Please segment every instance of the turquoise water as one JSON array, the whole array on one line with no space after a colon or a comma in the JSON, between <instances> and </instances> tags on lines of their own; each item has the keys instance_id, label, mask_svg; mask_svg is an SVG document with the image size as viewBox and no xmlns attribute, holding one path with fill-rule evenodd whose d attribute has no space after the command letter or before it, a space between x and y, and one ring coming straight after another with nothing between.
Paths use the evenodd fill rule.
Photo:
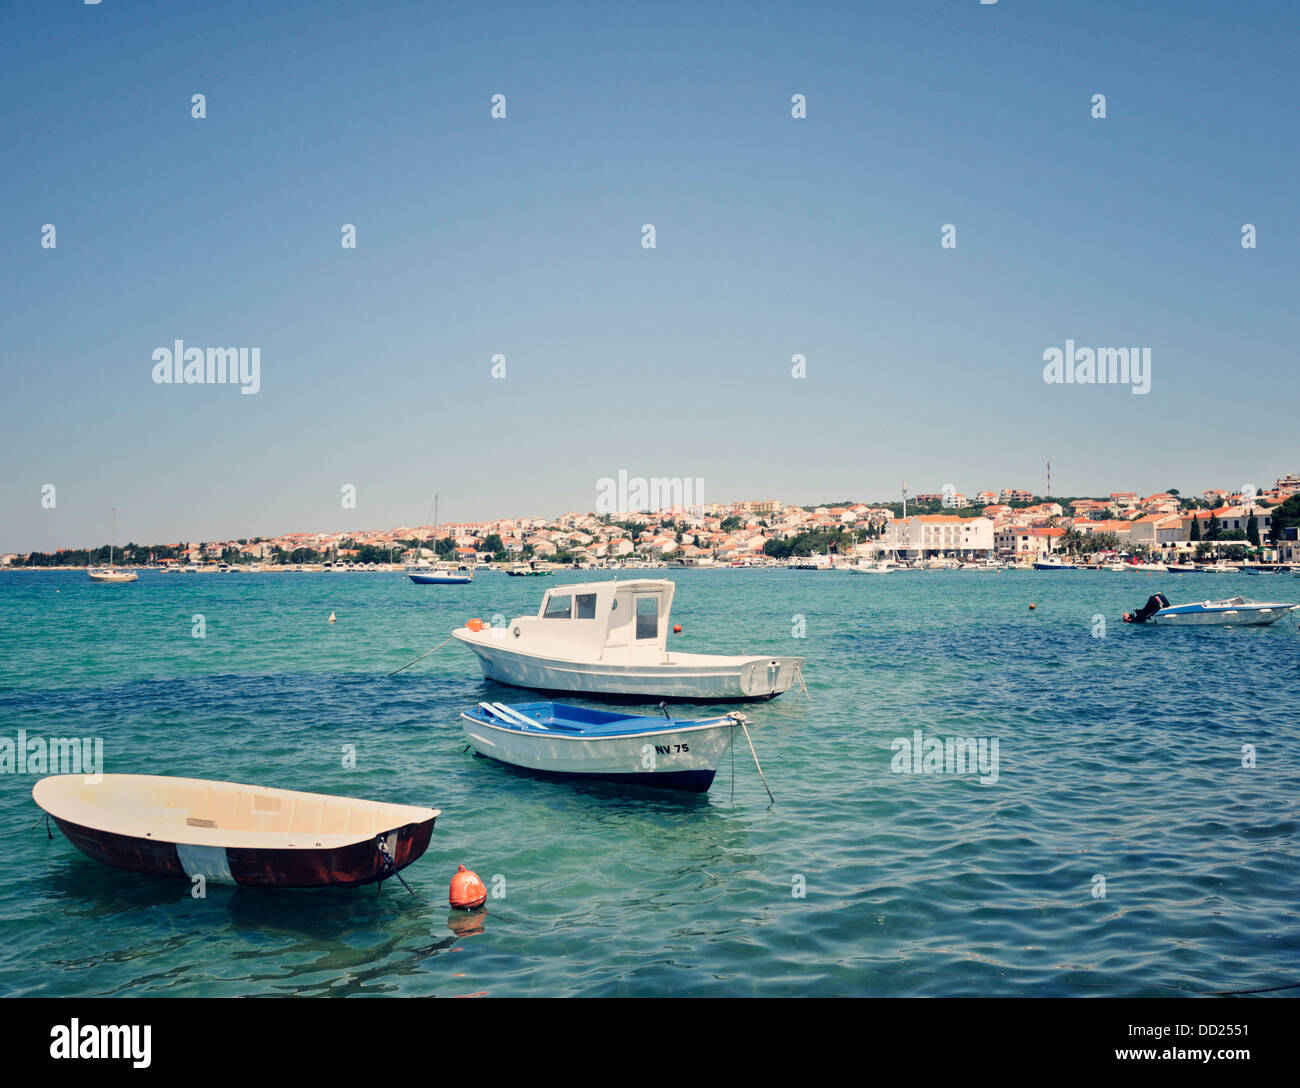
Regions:
<instances>
[{"instance_id":1,"label":"turquoise water","mask_svg":"<svg viewBox=\"0 0 1300 1088\"><path fill-rule=\"evenodd\" d=\"M39 995L409 994L414 995L1175 995L1300 983L1297 840L1300 823L1300 751L1295 698L1300 639L1295 617L1266 628L1181 630L1126 627L1117 618L1160 589L1176 604L1213 595L1300 600L1300 579L1093 572L917 572L880 576L756 570L674 572L681 650L803 653L811 701L792 694L744 709L777 804L770 806L745 747L723 768L708 796L681 796L538 781L466 753L457 713L484 698L522 701L527 694L485 683L470 652L453 643L396 678L384 675L430 648L468 618L532 614L547 582L485 573L471 586L415 587L400 575L145 575L133 586L96 586L81 572L0 575L0 735L103 737L106 770L213 778L441 807L429 852L403 874L413 886L280 893L209 886L206 900L191 899L188 883L115 872L33 826L32 775L0 774L0 993ZM972 775L894 773L892 740L926 735L998 739L998 781L984 786ZM446 886L462 862L505 893L476 916L449 911ZM192 638L195 613L204 615L206 639ZM343 746L356 745L356 767L343 767ZM1243 745L1255 745L1256 766L1243 768Z\"/></svg>"}]
</instances>

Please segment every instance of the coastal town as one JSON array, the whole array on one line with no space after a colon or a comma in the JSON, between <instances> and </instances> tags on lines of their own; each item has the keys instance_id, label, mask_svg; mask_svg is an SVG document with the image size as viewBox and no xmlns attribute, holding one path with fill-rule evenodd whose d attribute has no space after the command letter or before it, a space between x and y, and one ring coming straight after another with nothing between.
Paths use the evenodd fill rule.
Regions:
<instances>
[{"instance_id":1,"label":"coastal town","mask_svg":"<svg viewBox=\"0 0 1300 1088\"><path fill-rule=\"evenodd\" d=\"M692 566L697 567L795 566L829 567L877 560L1028 564L1054 555L1124 557L1153 561L1213 557L1283 564L1300 563L1300 474L1279 475L1271 488L1208 489L1193 497L1173 489L1148 495L1127 491L1096 497L1054 499L1016 488L979 491L969 498L950 486L909 496L904 486L898 501L795 505L773 500L667 506L662 509L598 514L570 511L555 517L507 517L484 521L365 530L288 532L274 537L119 546L115 557L122 565L181 570L383 570L430 562L474 567L524 564L540 567ZM92 565L111 559L108 546L0 556L0 566L8 568Z\"/></svg>"}]
</instances>

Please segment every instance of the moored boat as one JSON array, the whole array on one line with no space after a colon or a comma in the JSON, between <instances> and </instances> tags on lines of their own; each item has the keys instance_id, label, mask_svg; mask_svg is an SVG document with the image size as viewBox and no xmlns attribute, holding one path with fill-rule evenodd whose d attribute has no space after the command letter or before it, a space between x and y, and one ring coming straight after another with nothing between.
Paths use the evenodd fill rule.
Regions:
<instances>
[{"instance_id":1,"label":"moored boat","mask_svg":"<svg viewBox=\"0 0 1300 1088\"><path fill-rule=\"evenodd\" d=\"M1076 565L1065 561L1057 557L1049 556L1044 559L1035 561L1032 566L1036 570L1073 570L1077 569Z\"/></svg>"},{"instance_id":2,"label":"moored boat","mask_svg":"<svg viewBox=\"0 0 1300 1088\"><path fill-rule=\"evenodd\" d=\"M710 788L719 764L731 746L739 715L698 719L670 719L642 716L549 702L519 704L483 703L461 715L467 740L479 754L544 775L584 780L600 780L629 785L703 792Z\"/></svg>"},{"instance_id":3,"label":"moored boat","mask_svg":"<svg viewBox=\"0 0 1300 1088\"><path fill-rule=\"evenodd\" d=\"M439 810L217 781L135 774L101 775L98 781L76 774L43 778L33 787L33 800L50 816L73 845L93 859L118 868L147 874L193 878L245 887L303 888L356 885L381 881L415 861L426 851Z\"/></svg>"},{"instance_id":4,"label":"moored boat","mask_svg":"<svg viewBox=\"0 0 1300 1088\"><path fill-rule=\"evenodd\" d=\"M138 580L138 573L131 571L127 571L116 568L113 563L113 555L115 547L116 508L112 513L112 525L109 564L107 568L88 568L87 573L91 580L98 583L117 584L134 582Z\"/></svg>"},{"instance_id":5,"label":"moored boat","mask_svg":"<svg viewBox=\"0 0 1300 1088\"><path fill-rule=\"evenodd\" d=\"M721 655L682 653L668 649L669 618L675 586L670 580L640 579L554 586L547 591L536 616L520 617L503 626L489 626L476 619L452 633L477 655L485 678L522 688L618 698L639 698L705 702L767 700L779 695L801 681L804 658L762 655Z\"/></svg>"},{"instance_id":6,"label":"moored boat","mask_svg":"<svg viewBox=\"0 0 1300 1088\"><path fill-rule=\"evenodd\" d=\"M1163 594L1158 593L1149 597L1145 606L1135 612L1122 614L1124 622L1140 624L1190 626L1210 625L1229 626L1250 626L1271 624L1282 618L1300 605L1275 602L1253 602L1239 596L1217 601L1207 600L1203 602L1173 606Z\"/></svg>"}]
</instances>

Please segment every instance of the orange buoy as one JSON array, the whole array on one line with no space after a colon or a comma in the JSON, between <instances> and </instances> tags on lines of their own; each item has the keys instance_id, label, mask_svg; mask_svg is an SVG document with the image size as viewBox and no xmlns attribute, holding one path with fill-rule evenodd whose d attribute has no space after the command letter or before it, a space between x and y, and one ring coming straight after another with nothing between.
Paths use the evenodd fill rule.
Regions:
<instances>
[{"instance_id":1,"label":"orange buoy","mask_svg":"<svg viewBox=\"0 0 1300 1088\"><path fill-rule=\"evenodd\" d=\"M679 634L682 632L682 628L680 624L675 624L673 628L673 633Z\"/></svg>"},{"instance_id":2,"label":"orange buoy","mask_svg":"<svg viewBox=\"0 0 1300 1088\"><path fill-rule=\"evenodd\" d=\"M475 632L482 631L484 624L482 620L478 618L472 618L466 622L467 628Z\"/></svg>"},{"instance_id":3,"label":"orange buoy","mask_svg":"<svg viewBox=\"0 0 1300 1088\"><path fill-rule=\"evenodd\" d=\"M1032 601L1029 605L1029 609L1033 611L1036 607L1036 606Z\"/></svg>"},{"instance_id":4,"label":"orange buoy","mask_svg":"<svg viewBox=\"0 0 1300 1088\"><path fill-rule=\"evenodd\" d=\"M449 895L449 903L454 908L470 910L483 906L487 897L486 887L476 873L467 869L460 864L456 873L451 880Z\"/></svg>"}]
</instances>

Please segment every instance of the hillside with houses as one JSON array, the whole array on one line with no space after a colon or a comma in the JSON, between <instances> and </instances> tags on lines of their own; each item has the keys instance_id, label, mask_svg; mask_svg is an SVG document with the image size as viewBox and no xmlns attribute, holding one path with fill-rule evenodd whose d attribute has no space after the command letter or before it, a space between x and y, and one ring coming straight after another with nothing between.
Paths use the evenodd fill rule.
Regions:
<instances>
[{"instance_id":1,"label":"hillside with houses","mask_svg":"<svg viewBox=\"0 0 1300 1088\"><path fill-rule=\"evenodd\" d=\"M308 564L388 566L423 560L456 561L467 564L533 562L596 567L646 562L701 566L760 566L807 555L984 558L1030 561L1055 553L1109 552L1161 556L1259 549L1263 558L1286 563L1300 561L1295 528L1300 519L1300 475L1290 473L1264 491L1210 489L1191 497L1173 490L1147 495L1122 490L1103 497L1052 498L1013 488L979 491L970 499L951 488L891 502L844 502L810 507L763 500L605 514L570 511L556 517L508 517L484 521L368 530L289 532L275 537L145 545L127 544L118 551L124 565L189 566L217 564L271 568ZM0 560L4 566L61 566L103 562L108 545L52 553L6 554Z\"/></svg>"}]
</instances>

